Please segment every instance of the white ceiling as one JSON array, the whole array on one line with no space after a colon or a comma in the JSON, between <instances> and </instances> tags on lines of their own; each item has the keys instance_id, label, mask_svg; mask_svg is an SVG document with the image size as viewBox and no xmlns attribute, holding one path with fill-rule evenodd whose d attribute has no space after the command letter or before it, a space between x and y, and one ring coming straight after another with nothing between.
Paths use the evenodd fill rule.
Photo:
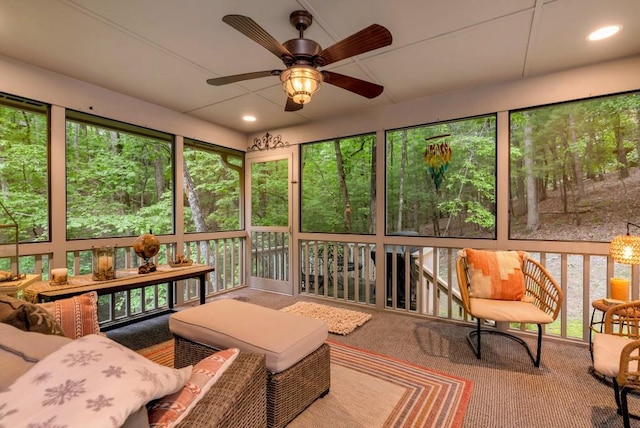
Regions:
<instances>
[{"instance_id":1,"label":"white ceiling","mask_svg":"<svg viewBox=\"0 0 640 428\"><path fill-rule=\"evenodd\" d=\"M0 54L153 103L245 133L251 133L301 124L351 111L397 103L424 96L536 75L640 54L640 0L262 0L0 0ZM306 8L314 17L314 23L304 34L325 48L374 23L386 26L394 38L390 46L331 64L327 69L384 85L383 95L370 100L326 83L305 108L297 112L284 112L286 98L277 77L268 77L217 87L206 84L205 79L235 74L283 68L281 61L268 51L221 20L225 14L248 15L280 42L298 37L298 32L289 22L290 12ZM594 43L585 40L587 33L603 25L613 23L624 25L622 32L610 39ZM256 123L245 122L240 118L246 114L257 116Z\"/></svg>"}]
</instances>

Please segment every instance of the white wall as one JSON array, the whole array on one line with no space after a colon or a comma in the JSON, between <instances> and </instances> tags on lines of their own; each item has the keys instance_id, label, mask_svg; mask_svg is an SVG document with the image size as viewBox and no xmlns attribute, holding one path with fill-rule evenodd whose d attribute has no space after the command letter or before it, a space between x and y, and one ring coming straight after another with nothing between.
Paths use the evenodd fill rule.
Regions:
<instances>
[{"instance_id":1,"label":"white wall","mask_svg":"<svg viewBox=\"0 0 640 428\"><path fill-rule=\"evenodd\" d=\"M39 68L4 57L0 55L0 91L30 99L140 126L244 151L247 147L246 138L244 134L146 102L112 91Z\"/></svg>"},{"instance_id":2,"label":"white wall","mask_svg":"<svg viewBox=\"0 0 640 428\"><path fill-rule=\"evenodd\" d=\"M408 126L430 123L565 101L640 89L640 55L623 60L614 61L501 84L492 85L427 97L359 112L350 116L342 116L338 119L315 122L310 124L270 131L274 135L281 135L284 140L292 144L316 141ZM248 142L260 137L263 133L258 133L250 136Z\"/></svg>"}]
</instances>

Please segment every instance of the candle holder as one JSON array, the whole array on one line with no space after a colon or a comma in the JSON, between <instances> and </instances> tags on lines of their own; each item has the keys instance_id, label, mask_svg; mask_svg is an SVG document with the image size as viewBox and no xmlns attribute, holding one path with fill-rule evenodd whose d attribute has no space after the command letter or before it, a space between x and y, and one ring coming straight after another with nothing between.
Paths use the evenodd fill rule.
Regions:
<instances>
[{"instance_id":1,"label":"candle holder","mask_svg":"<svg viewBox=\"0 0 640 428\"><path fill-rule=\"evenodd\" d=\"M50 285L59 286L68 284L68 268L58 268L56 269L51 269L50 280Z\"/></svg>"},{"instance_id":2,"label":"candle holder","mask_svg":"<svg viewBox=\"0 0 640 428\"><path fill-rule=\"evenodd\" d=\"M625 302L629 300L629 294L630 280L623 278L610 278L609 284L610 286L609 295L611 299Z\"/></svg>"},{"instance_id":3,"label":"candle holder","mask_svg":"<svg viewBox=\"0 0 640 428\"><path fill-rule=\"evenodd\" d=\"M104 246L100 247L92 247L93 255L93 272L92 279L95 281L102 281L115 279L116 275L115 254L114 248L109 246Z\"/></svg>"}]
</instances>

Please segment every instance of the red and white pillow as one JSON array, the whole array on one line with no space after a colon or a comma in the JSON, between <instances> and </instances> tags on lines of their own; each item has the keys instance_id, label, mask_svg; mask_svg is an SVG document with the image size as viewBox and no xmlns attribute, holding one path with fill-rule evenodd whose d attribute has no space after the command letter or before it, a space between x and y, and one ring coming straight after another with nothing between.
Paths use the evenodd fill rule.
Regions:
<instances>
[{"instance_id":1,"label":"red and white pillow","mask_svg":"<svg viewBox=\"0 0 640 428\"><path fill-rule=\"evenodd\" d=\"M216 382L233 362L239 354L239 349L235 348L228 349L219 351L203 359L194 366L191 376L182 389L170 395L164 397L153 403L148 410L149 424L150 428L166 428L173 427L184 419L191 410Z\"/></svg>"},{"instance_id":2,"label":"red and white pillow","mask_svg":"<svg viewBox=\"0 0 640 428\"><path fill-rule=\"evenodd\" d=\"M81 295L49 302L37 304L55 317L56 322L61 326L65 336L75 339L91 334L96 334L100 333L100 328L98 320L98 311L97 306L98 298L97 293L93 291Z\"/></svg>"}]
</instances>

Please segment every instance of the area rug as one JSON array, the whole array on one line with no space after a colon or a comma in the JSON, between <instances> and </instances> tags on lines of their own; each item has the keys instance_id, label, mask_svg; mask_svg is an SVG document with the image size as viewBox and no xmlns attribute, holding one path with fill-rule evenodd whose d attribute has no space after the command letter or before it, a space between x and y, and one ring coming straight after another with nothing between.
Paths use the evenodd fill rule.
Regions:
<instances>
[{"instance_id":1,"label":"area rug","mask_svg":"<svg viewBox=\"0 0 640 428\"><path fill-rule=\"evenodd\" d=\"M280 310L284 312L300 315L311 318L319 319L324 321L328 324L330 333L343 335L347 335L366 322L371 319L373 315L357 311L338 308L333 307L310 302L298 302Z\"/></svg>"},{"instance_id":2,"label":"area rug","mask_svg":"<svg viewBox=\"0 0 640 428\"><path fill-rule=\"evenodd\" d=\"M323 428L348 427L352 428L407 427L457 428L462 426L472 388L472 381L435 371L410 363L328 340L331 350L331 386L329 395L316 401L288 425L288 428ZM143 356L164 365L173 366L173 342L169 341L138 351Z\"/></svg>"}]
</instances>

